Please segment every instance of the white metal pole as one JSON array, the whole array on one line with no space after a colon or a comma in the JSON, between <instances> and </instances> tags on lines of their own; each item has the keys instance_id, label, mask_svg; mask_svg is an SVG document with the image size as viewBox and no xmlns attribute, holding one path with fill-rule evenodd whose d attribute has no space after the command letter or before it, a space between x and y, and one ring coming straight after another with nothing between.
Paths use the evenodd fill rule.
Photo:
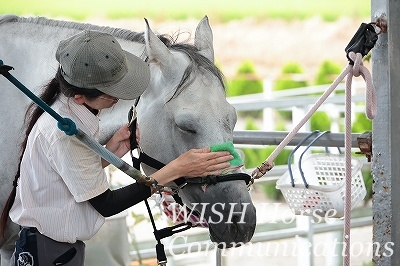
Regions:
<instances>
[{"instance_id":1,"label":"white metal pole","mask_svg":"<svg viewBox=\"0 0 400 266\"><path fill-rule=\"evenodd\" d=\"M216 266L220 266L222 265L221 263L222 259L221 256L221 250L218 248L216 248Z\"/></svg>"},{"instance_id":2,"label":"white metal pole","mask_svg":"<svg viewBox=\"0 0 400 266\"><path fill-rule=\"evenodd\" d=\"M400 204L400 184L399 180L400 164L400 153L399 138L400 134L399 119L399 113L400 91L398 87L400 83L400 50L398 49L400 41L400 19L398 15L400 8L400 1L392 0L373 0L371 7L371 20L375 21L383 15L387 18L388 34L380 34L372 53L372 71L373 83L376 88L376 96L378 111L373 122L372 164L371 169L374 181L373 186L373 239L374 247L372 256L374 264L383 266L400 265L400 248L398 244L400 237L400 231L399 227L400 215L398 208Z\"/></svg>"}]
</instances>

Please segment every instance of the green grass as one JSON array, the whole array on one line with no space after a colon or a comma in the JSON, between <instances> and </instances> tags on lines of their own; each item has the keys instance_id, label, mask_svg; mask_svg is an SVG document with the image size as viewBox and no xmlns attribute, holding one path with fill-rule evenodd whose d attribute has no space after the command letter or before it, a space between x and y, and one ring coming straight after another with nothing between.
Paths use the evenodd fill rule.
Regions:
<instances>
[{"instance_id":1,"label":"green grass","mask_svg":"<svg viewBox=\"0 0 400 266\"><path fill-rule=\"evenodd\" d=\"M305 19L317 15L321 16L324 20L333 21L342 16L361 18L370 17L370 1L364 0L284 0L280 1L264 0L252 0L248 1L230 0L204 0L200 1L184 0L100 0L73 0L63 1L55 0L51 1L47 0L3 0L0 6L0 14L12 13L19 15L36 15L52 17L67 17L76 20L84 20L90 17L105 17L111 19L134 18L141 18L145 17L155 20L165 20L169 19L180 20L191 18L199 19L207 14L214 21L224 22L251 16L260 19Z\"/></svg>"}]
</instances>

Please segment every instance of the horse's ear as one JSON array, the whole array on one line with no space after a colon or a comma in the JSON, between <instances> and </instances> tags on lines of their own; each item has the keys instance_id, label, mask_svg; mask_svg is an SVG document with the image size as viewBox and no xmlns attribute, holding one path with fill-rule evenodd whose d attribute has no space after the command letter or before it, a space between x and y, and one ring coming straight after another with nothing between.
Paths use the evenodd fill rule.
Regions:
<instances>
[{"instance_id":1,"label":"horse's ear","mask_svg":"<svg viewBox=\"0 0 400 266\"><path fill-rule=\"evenodd\" d=\"M200 50L200 54L201 54L207 58L212 62L214 62L214 58L213 39L213 34L211 28L209 24L209 21L207 16L205 16L200 22L197 27L195 33L195 39L194 43L196 47Z\"/></svg>"},{"instance_id":2,"label":"horse's ear","mask_svg":"<svg viewBox=\"0 0 400 266\"><path fill-rule=\"evenodd\" d=\"M149 59L149 62L154 61L158 62L161 68L168 70L169 66L173 65L172 59L173 61L173 57L172 54L165 44L160 40L150 28L148 21L145 18L146 26L145 37L146 53Z\"/></svg>"}]
</instances>

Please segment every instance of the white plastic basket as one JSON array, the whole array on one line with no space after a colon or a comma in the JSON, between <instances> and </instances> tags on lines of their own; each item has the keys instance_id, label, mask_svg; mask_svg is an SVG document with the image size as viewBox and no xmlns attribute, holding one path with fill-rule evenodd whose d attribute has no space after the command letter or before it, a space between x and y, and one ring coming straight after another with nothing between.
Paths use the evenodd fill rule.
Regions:
<instances>
[{"instance_id":1,"label":"white plastic basket","mask_svg":"<svg viewBox=\"0 0 400 266\"><path fill-rule=\"evenodd\" d=\"M285 174L280 177L276 184L276 188L280 189L287 203L292 211L297 215L314 215L334 217L340 218L344 216L346 180L345 172L346 166L345 156L341 154L312 154L299 162L299 166L288 170ZM364 198L366 194L366 190L361 170L363 164L359 159L352 157L351 162L352 170L351 193L351 208L356 207ZM305 187L304 179L308 183L308 188Z\"/></svg>"}]
</instances>

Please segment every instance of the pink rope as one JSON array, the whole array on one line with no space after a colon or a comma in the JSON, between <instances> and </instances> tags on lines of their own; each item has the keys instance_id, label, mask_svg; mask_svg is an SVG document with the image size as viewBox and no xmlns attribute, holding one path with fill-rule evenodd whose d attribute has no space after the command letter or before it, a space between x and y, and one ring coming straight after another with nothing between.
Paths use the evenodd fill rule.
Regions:
<instances>
[{"instance_id":1,"label":"pink rope","mask_svg":"<svg viewBox=\"0 0 400 266\"><path fill-rule=\"evenodd\" d=\"M345 172L346 178L345 201L344 234L344 238L345 244L343 262L344 266L350 266L350 233L351 211L351 186L352 178L351 155L352 142L351 131L351 93L352 77L355 76L357 77L361 75L366 83L366 114L368 118L372 120L375 116L376 105L375 92L372 81L372 78L367 68L363 66L362 59L362 55L359 53L350 52L349 56L353 61L355 65L348 65L335 80L300 121L288 134L265 161L253 171L252 176L251 185L255 179L262 177L265 173L273 168L273 161L300 129L309 119L312 115L322 104L344 78L347 76L346 83L346 91L345 104L346 108L345 121L345 161L346 167Z\"/></svg>"},{"instance_id":2,"label":"pink rope","mask_svg":"<svg viewBox=\"0 0 400 266\"><path fill-rule=\"evenodd\" d=\"M345 100L345 175L346 179L345 186L345 190L344 227L344 240L345 244L344 249L343 266L350 266L350 241L351 201L351 183L352 179L351 156L351 103L352 105L351 96L351 91L352 77L355 71L350 71L346 81Z\"/></svg>"},{"instance_id":3,"label":"pink rope","mask_svg":"<svg viewBox=\"0 0 400 266\"><path fill-rule=\"evenodd\" d=\"M366 83L366 114L369 119L373 119L375 115L376 106L375 91L373 85L371 76L367 68L362 65L362 55L358 53L350 52L349 56L355 63L347 77L346 86L346 97L345 104L346 108L345 121L345 161L346 167L345 172L346 178L345 201L344 231L344 238L345 246L343 262L343 266L350 266L350 242L351 214L351 187L352 177L351 154L351 92L352 78L353 76L357 77L361 75Z\"/></svg>"},{"instance_id":4,"label":"pink rope","mask_svg":"<svg viewBox=\"0 0 400 266\"><path fill-rule=\"evenodd\" d=\"M361 75L364 79L366 83L366 113L368 118L372 120L375 115L376 103L375 96L375 92L373 87L372 78L367 68L362 65L362 54L358 54L361 60L355 60L354 66L349 65L345 68L328 88L320 97L310 110L306 114L302 119L288 134L269 156L261 165L254 169L252 173L252 182L256 179L260 178L267 172L272 169L274 165L273 161L279 154L288 144L301 128L310 118L315 112L336 88L340 83L351 71L353 68L357 71L353 71L355 76ZM351 58L356 56L352 51L348 54Z\"/></svg>"},{"instance_id":5,"label":"pink rope","mask_svg":"<svg viewBox=\"0 0 400 266\"><path fill-rule=\"evenodd\" d=\"M335 90L338 85L344 78L349 72L351 68L351 64L344 69L341 73L328 88L320 97L314 105L306 114L302 119L288 134L263 163L252 172L252 178L255 179L261 178L265 173L272 169L274 165L273 161L297 133L300 129L309 119L314 113L318 109L331 93Z\"/></svg>"}]
</instances>

